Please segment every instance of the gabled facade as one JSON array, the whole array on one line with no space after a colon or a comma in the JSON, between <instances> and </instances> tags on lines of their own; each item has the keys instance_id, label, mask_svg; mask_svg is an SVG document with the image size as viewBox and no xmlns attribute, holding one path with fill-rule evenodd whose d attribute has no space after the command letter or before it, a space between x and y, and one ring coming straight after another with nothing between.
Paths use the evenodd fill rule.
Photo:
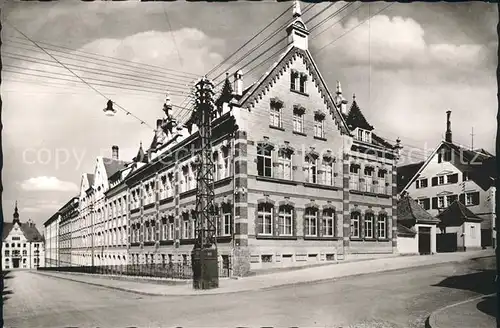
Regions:
<instances>
[{"instance_id":1,"label":"gabled facade","mask_svg":"<svg viewBox=\"0 0 500 328\"><path fill-rule=\"evenodd\" d=\"M425 162L406 166L398 168L401 179L406 181L405 185L399 185L399 194L408 194L426 209L431 215L436 216L455 201L458 200L477 216L483 219L481 225L483 246L489 246L493 244L494 233L493 229L495 218L495 188L494 181L496 175L495 156L481 150L470 150L453 143L452 138L450 116L451 112L447 112L447 124L446 139L439 144Z\"/></svg>"},{"instance_id":2,"label":"gabled facade","mask_svg":"<svg viewBox=\"0 0 500 328\"><path fill-rule=\"evenodd\" d=\"M2 270L31 269L36 269L37 267L45 265L44 240L35 225L30 219L26 222L21 222L16 201L12 222L3 221L2 242Z\"/></svg>"},{"instance_id":3,"label":"gabled facade","mask_svg":"<svg viewBox=\"0 0 500 328\"><path fill-rule=\"evenodd\" d=\"M338 259L397 253L396 177L397 145L391 145L373 133L373 127L360 124L361 108L354 102L349 113L339 83L335 97L328 89L308 49L308 30L301 18L300 9L296 2L293 22L287 29L289 46L277 62L255 83L244 89L242 72L236 72L232 88L226 87L216 103L218 111L213 130L213 156L216 166L215 193L219 211L218 232L218 250L222 267L231 266L234 275L245 275L251 270L318 263ZM171 261L189 262L194 240L194 222L192 212L195 208L196 168L194 154L198 143L196 127L188 121L187 128L171 125L163 139L156 136L144 164L125 179L129 192L129 264L164 263ZM364 129L369 133L369 138L363 133L359 139L353 134ZM158 129L166 124L158 121ZM230 86L229 77L224 83Z\"/></svg>"}]
</instances>

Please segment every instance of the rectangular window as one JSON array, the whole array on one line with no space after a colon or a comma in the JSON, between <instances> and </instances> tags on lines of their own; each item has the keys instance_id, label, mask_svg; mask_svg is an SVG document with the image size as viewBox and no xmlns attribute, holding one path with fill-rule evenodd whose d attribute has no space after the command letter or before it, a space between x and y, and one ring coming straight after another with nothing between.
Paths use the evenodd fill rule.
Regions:
<instances>
[{"instance_id":1,"label":"rectangular window","mask_svg":"<svg viewBox=\"0 0 500 328\"><path fill-rule=\"evenodd\" d=\"M359 238L360 236L360 213L356 212L355 212L351 214L351 236L355 238Z\"/></svg>"},{"instance_id":2,"label":"rectangular window","mask_svg":"<svg viewBox=\"0 0 500 328\"><path fill-rule=\"evenodd\" d=\"M9 250L5 250L5 256L8 256L6 257L10 256L10 251Z\"/></svg>"},{"instance_id":3,"label":"rectangular window","mask_svg":"<svg viewBox=\"0 0 500 328\"><path fill-rule=\"evenodd\" d=\"M335 225L334 214L335 214L333 210L325 210L323 213L322 221L323 227L322 226L323 232L323 236L329 237L333 237L335 232L335 228L334 223Z\"/></svg>"},{"instance_id":4,"label":"rectangular window","mask_svg":"<svg viewBox=\"0 0 500 328\"><path fill-rule=\"evenodd\" d=\"M289 236L293 235L292 234L292 227L293 217L292 213L294 209L288 206L281 206L279 212L279 229L280 235Z\"/></svg>"},{"instance_id":5,"label":"rectangular window","mask_svg":"<svg viewBox=\"0 0 500 328\"><path fill-rule=\"evenodd\" d=\"M313 183L317 183L317 159L313 158L310 157L312 156L306 156L305 163L306 161L305 180L306 182Z\"/></svg>"},{"instance_id":6,"label":"rectangular window","mask_svg":"<svg viewBox=\"0 0 500 328\"><path fill-rule=\"evenodd\" d=\"M317 236L317 222L318 212L316 209L308 208L305 213L305 235L308 236Z\"/></svg>"},{"instance_id":7,"label":"rectangular window","mask_svg":"<svg viewBox=\"0 0 500 328\"><path fill-rule=\"evenodd\" d=\"M304 115L303 114L295 113L293 115L293 131L296 132L303 133L304 117Z\"/></svg>"},{"instance_id":8,"label":"rectangular window","mask_svg":"<svg viewBox=\"0 0 500 328\"><path fill-rule=\"evenodd\" d=\"M364 131L358 128L358 132L357 139L361 141L363 140L364 132Z\"/></svg>"},{"instance_id":9,"label":"rectangular window","mask_svg":"<svg viewBox=\"0 0 500 328\"><path fill-rule=\"evenodd\" d=\"M282 179L291 180L292 178L292 156L291 152L282 149L278 153L278 168L277 177Z\"/></svg>"},{"instance_id":10,"label":"rectangular window","mask_svg":"<svg viewBox=\"0 0 500 328\"><path fill-rule=\"evenodd\" d=\"M291 80L290 86L291 90L297 90L297 72L293 71L292 71L290 76Z\"/></svg>"},{"instance_id":11,"label":"rectangular window","mask_svg":"<svg viewBox=\"0 0 500 328\"><path fill-rule=\"evenodd\" d=\"M306 75L302 75L300 78L300 91L301 93L305 93L307 92L306 85L307 77Z\"/></svg>"},{"instance_id":12,"label":"rectangular window","mask_svg":"<svg viewBox=\"0 0 500 328\"><path fill-rule=\"evenodd\" d=\"M189 231L189 227L190 221L186 219L184 219L183 222L183 239L189 239L190 237Z\"/></svg>"},{"instance_id":13,"label":"rectangular window","mask_svg":"<svg viewBox=\"0 0 500 328\"><path fill-rule=\"evenodd\" d=\"M368 213L368 214L365 215L364 226L365 237L368 238L373 238L373 226L374 218L373 214Z\"/></svg>"},{"instance_id":14,"label":"rectangular window","mask_svg":"<svg viewBox=\"0 0 500 328\"><path fill-rule=\"evenodd\" d=\"M222 222L223 228L222 232L223 236L229 236L231 233L231 213L229 212L227 212L222 214Z\"/></svg>"},{"instance_id":15,"label":"rectangular window","mask_svg":"<svg viewBox=\"0 0 500 328\"><path fill-rule=\"evenodd\" d=\"M447 183L453 184L454 183L458 183L458 175L456 172L455 174L447 175Z\"/></svg>"},{"instance_id":16,"label":"rectangular window","mask_svg":"<svg viewBox=\"0 0 500 328\"><path fill-rule=\"evenodd\" d=\"M315 118L314 125L314 135L315 137L324 138L324 120L319 118Z\"/></svg>"},{"instance_id":17,"label":"rectangular window","mask_svg":"<svg viewBox=\"0 0 500 328\"><path fill-rule=\"evenodd\" d=\"M428 179L426 178L422 179L420 181L420 188L424 188L428 187Z\"/></svg>"},{"instance_id":18,"label":"rectangular window","mask_svg":"<svg viewBox=\"0 0 500 328\"><path fill-rule=\"evenodd\" d=\"M387 238L386 233L386 217L384 214L380 214L378 217L377 222L377 230L378 238L382 238L383 239Z\"/></svg>"},{"instance_id":19,"label":"rectangular window","mask_svg":"<svg viewBox=\"0 0 500 328\"><path fill-rule=\"evenodd\" d=\"M270 125L276 127L281 128L281 110L278 108L271 107L270 112Z\"/></svg>"},{"instance_id":20,"label":"rectangular window","mask_svg":"<svg viewBox=\"0 0 500 328\"><path fill-rule=\"evenodd\" d=\"M445 177L443 176L439 176L438 179L438 184L440 185L445 184Z\"/></svg>"},{"instance_id":21,"label":"rectangular window","mask_svg":"<svg viewBox=\"0 0 500 328\"><path fill-rule=\"evenodd\" d=\"M418 202L423 209L428 210L430 209L430 199L428 198L424 198L422 199L418 199Z\"/></svg>"},{"instance_id":22,"label":"rectangular window","mask_svg":"<svg viewBox=\"0 0 500 328\"><path fill-rule=\"evenodd\" d=\"M261 176L268 177L272 177L272 148L266 145L260 144L256 147L258 148L257 159L257 163L258 175Z\"/></svg>"},{"instance_id":23,"label":"rectangular window","mask_svg":"<svg viewBox=\"0 0 500 328\"><path fill-rule=\"evenodd\" d=\"M472 193L466 193L465 204L467 206L469 206L473 204L472 195Z\"/></svg>"},{"instance_id":24,"label":"rectangular window","mask_svg":"<svg viewBox=\"0 0 500 328\"><path fill-rule=\"evenodd\" d=\"M323 173L322 172L323 180L323 184L328 185L334 185L334 163L332 162L324 161L322 165L322 169Z\"/></svg>"},{"instance_id":25,"label":"rectangular window","mask_svg":"<svg viewBox=\"0 0 500 328\"><path fill-rule=\"evenodd\" d=\"M258 233L264 235L272 235L273 231L272 226L272 212L273 208L272 205L268 204L259 204L258 209Z\"/></svg>"},{"instance_id":26,"label":"rectangular window","mask_svg":"<svg viewBox=\"0 0 500 328\"><path fill-rule=\"evenodd\" d=\"M169 235L168 239L170 240L174 240L174 224L175 223L171 222L169 224Z\"/></svg>"},{"instance_id":27,"label":"rectangular window","mask_svg":"<svg viewBox=\"0 0 500 328\"><path fill-rule=\"evenodd\" d=\"M221 178L225 178L230 176L230 169L231 171L230 162L230 148L228 147L223 147L222 152L222 167Z\"/></svg>"},{"instance_id":28,"label":"rectangular window","mask_svg":"<svg viewBox=\"0 0 500 328\"><path fill-rule=\"evenodd\" d=\"M438 208L444 208L445 206L445 200L444 196L439 196L438 199Z\"/></svg>"}]
</instances>

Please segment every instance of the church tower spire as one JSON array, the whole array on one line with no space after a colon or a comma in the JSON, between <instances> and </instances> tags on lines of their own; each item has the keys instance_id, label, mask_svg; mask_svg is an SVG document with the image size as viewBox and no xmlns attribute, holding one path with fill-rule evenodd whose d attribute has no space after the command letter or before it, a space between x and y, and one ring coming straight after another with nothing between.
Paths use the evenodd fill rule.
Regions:
<instances>
[{"instance_id":1,"label":"church tower spire","mask_svg":"<svg viewBox=\"0 0 500 328\"><path fill-rule=\"evenodd\" d=\"M298 0L294 0L293 13L294 21L288 26L286 30L288 35L288 43L296 47L304 50L308 50L308 38L309 32L306 26L301 17L302 13L301 12L300 4Z\"/></svg>"},{"instance_id":2,"label":"church tower spire","mask_svg":"<svg viewBox=\"0 0 500 328\"><path fill-rule=\"evenodd\" d=\"M14 223L18 222L16 223L20 224L18 208L17 202L16 200L15 207L13 217L13 223Z\"/></svg>"}]
</instances>

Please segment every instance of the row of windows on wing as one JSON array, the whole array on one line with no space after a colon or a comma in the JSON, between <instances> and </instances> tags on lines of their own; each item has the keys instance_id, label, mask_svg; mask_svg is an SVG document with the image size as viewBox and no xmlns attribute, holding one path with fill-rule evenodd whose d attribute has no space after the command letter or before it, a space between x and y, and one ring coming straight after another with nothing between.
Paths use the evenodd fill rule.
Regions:
<instances>
[{"instance_id":1,"label":"row of windows on wing","mask_svg":"<svg viewBox=\"0 0 500 328\"><path fill-rule=\"evenodd\" d=\"M284 103L280 100L276 98L271 99L270 112L270 125L282 129L284 121L283 119L284 115ZM303 106L299 105L293 105L293 117L292 119L293 131L302 134L306 133L304 126L305 116L307 110ZM325 138L324 129L324 123L326 115L321 111L318 110L313 112L314 118L314 128L313 135L318 138Z\"/></svg>"},{"instance_id":2,"label":"row of windows on wing","mask_svg":"<svg viewBox=\"0 0 500 328\"><path fill-rule=\"evenodd\" d=\"M382 194L391 194L392 190L387 180L388 176L387 173L387 169L381 167L377 168L369 164L364 165L363 170L360 163L351 163L349 166L349 178L350 189L353 190Z\"/></svg>"},{"instance_id":3,"label":"row of windows on wing","mask_svg":"<svg viewBox=\"0 0 500 328\"><path fill-rule=\"evenodd\" d=\"M376 214L370 211L366 212L363 216L360 211L352 211L350 221L351 222L350 229L350 237L353 238L376 239L387 239L389 235L389 228L388 217L385 212L381 212L376 215Z\"/></svg>"},{"instance_id":4,"label":"row of windows on wing","mask_svg":"<svg viewBox=\"0 0 500 328\"><path fill-rule=\"evenodd\" d=\"M257 235L268 236L296 236L297 221L296 208L290 204L275 205L271 202L260 202L257 208L257 222L256 231ZM335 207L326 206L321 211L318 207L311 207L305 207L303 219L304 227L304 236L317 237L338 237L337 218Z\"/></svg>"},{"instance_id":5,"label":"row of windows on wing","mask_svg":"<svg viewBox=\"0 0 500 328\"><path fill-rule=\"evenodd\" d=\"M13 248L17 246L19 248L21 248L21 244L24 249L25 247L26 249L27 245L26 243L8 243L7 242L3 244L5 248L8 248L9 246ZM38 249L39 245L38 243L34 243L33 246ZM13 237L12 239L13 241L15 237Z\"/></svg>"},{"instance_id":6,"label":"row of windows on wing","mask_svg":"<svg viewBox=\"0 0 500 328\"><path fill-rule=\"evenodd\" d=\"M21 256L21 252L18 250L12 250L12 255L13 257L17 257ZM11 252L10 250L6 250L5 249L4 254L6 257L10 256ZM26 256L28 255L27 250L22 250L22 256Z\"/></svg>"},{"instance_id":7,"label":"row of windows on wing","mask_svg":"<svg viewBox=\"0 0 500 328\"><path fill-rule=\"evenodd\" d=\"M220 150L213 151L214 171L214 180L217 181L229 177L231 174L231 168L230 147L223 147ZM198 166L194 161L180 167L179 191L182 193L196 188L196 178ZM160 176L158 183L158 187L159 199L165 199L174 196L174 173L171 171ZM142 197L145 205L152 203L155 201L156 194L155 181L153 180L145 183L142 191ZM140 186L131 191L131 209L140 208L141 191Z\"/></svg>"},{"instance_id":8,"label":"row of windows on wing","mask_svg":"<svg viewBox=\"0 0 500 328\"><path fill-rule=\"evenodd\" d=\"M257 144L257 172L259 176L266 177L289 180L293 180L293 173L294 167L292 159L295 152L294 148L286 144L278 147L266 141ZM336 160L332 155L331 152L327 152L322 156L318 153L314 151L308 151L304 157L304 178L306 182L328 185L334 185L335 179L337 175L335 166Z\"/></svg>"},{"instance_id":9,"label":"row of windows on wing","mask_svg":"<svg viewBox=\"0 0 500 328\"><path fill-rule=\"evenodd\" d=\"M230 204L224 204L216 208L217 215L216 228L216 234L219 236L230 236L232 232L232 208ZM181 239L195 239L196 225L195 219L196 217L195 210L185 211L181 214ZM163 216L160 222L160 227L158 227L160 234L160 240L175 240L175 221L173 215ZM155 219L149 219L144 222L144 241L149 242L156 241L156 234L157 225ZM132 242L140 242L141 223L137 222L131 225Z\"/></svg>"},{"instance_id":10,"label":"row of windows on wing","mask_svg":"<svg viewBox=\"0 0 500 328\"><path fill-rule=\"evenodd\" d=\"M115 246L116 245L123 245L127 243L127 231L128 230L119 228L120 229L109 230L101 232L101 231L97 232L96 237L97 244L98 246L109 245Z\"/></svg>"},{"instance_id":11,"label":"row of windows on wing","mask_svg":"<svg viewBox=\"0 0 500 328\"><path fill-rule=\"evenodd\" d=\"M434 186L449 184L453 184L458 183L458 173L453 173L455 174L439 175L431 178L431 185ZM415 182L415 187L418 189L424 188L428 187L428 178L418 178ZM462 182L469 181L470 179L470 172L466 171L462 173Z\"/></svg>"},{"instance_id":12,"label":"row of windows on wing","mask_svg":"<svg viewBox=\"0 0 500 328\"><path fill-rule=\"evenodd\" d=\"M109 216L114 217L126 214L127 209L126 208L126 196L122 196L124 197L120 197L117 199L109 202L107 207L108 213Z\"/></svg>"},{"instance_id":13,"label":"row of windows on wing","mask_svg":"<svg viewBox=\"0 0 500 328\"><path fill-rule=\"evenodd\" d=\"M161 256L161 264L165 265L165 264L169 263L173 263L173 255L171 254L160 254ZM144 256L145 264L154 264L155 262L154 258L154 254L143 254ZM132 265L140 264L140 255L138 254L131 254L130 257L130 261ZM183 263L187 265L187 256L183 254Z\"/></svg>"},{"instance_id":14,"label":"row of windows on wing","mask_svg":"<svg viewBox=\"0 0 500 328\"><path fill-rule=\"evenodd\" d=\"M472 191L474 192L469 192L463 193L459 195L455 194L432 197L432 209L443 209L449 206L458 199L460 202L467 206L475 206L480 204L480 193L476 191ZM416 201L426 210L431 209L431 198L420 198Z\"/></svg>"}]
</instances>

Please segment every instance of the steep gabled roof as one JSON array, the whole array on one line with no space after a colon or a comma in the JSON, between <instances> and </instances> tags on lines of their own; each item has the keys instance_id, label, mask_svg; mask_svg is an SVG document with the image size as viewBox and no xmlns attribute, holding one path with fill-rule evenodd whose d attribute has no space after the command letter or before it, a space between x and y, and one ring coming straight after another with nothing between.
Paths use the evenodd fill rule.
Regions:
<instances>
[{"instance_id":1,"label":"steep gabled roof","mask_svg":"<svg viewBox=\"0 0 500 328\"><path fill-rule=\"evenodd\" d=\"M6 241L5 240L8 236L13 228L13 226L14 226L12 222L3 222L2 239L2 241Z\"/></svg>"},{"instance_id":2,"label":"steep gabled roof","mask_svg":"<svg viewBox=\"0 0 500 328\"><path fill-rule=\"evenodd\" d=\"M496 160L486 154L470 150L453 143L441 141L419 169L417 171L410 179L406 181L405 185L401 189L398 183L398 191L401 192L407 189L419 175L427 166L435 155L444 147L446 147L452 150L457 154L461 164L460 167L455 163L458 169L462 171L468 170L472 169L471 179L486 191L491 186L492 182L496 177ZM471 165L465 164L462 162L470 162L478 165Z\"/></svg>"},{"instance_id":3,"label":"steep gabled roof","mask_svg":"<svg viewBox=\"0 0 500 328\"><path fill-rule=\"evenodd\" d=\"M397 190L399 194L408 183L415 175L425 163L426 162L422 161L420 162L406 165L398 167L397 168Z\"/></svg>"},{"instance_id":4,"label":"steep gabled roof","mask_svg":"<svg viewBox=\"0 0 500 328\"><path fill-rule=\"evenodd\" d=\"M404 196L398 201L397 206L397 216L398 220L404 225L408 227L412 226L418 223L426 223L435 224L439 223L439 220L435 218L429 213L419 204L409 196Z\"/></svg>"},{"instance_id":5,"label":"steep gabled roof","mask_svg":"<svg viewBox=\"0 0 500 328\"><path fill-rule=\"evenodd\" d=\"M25 222L20 224L20 228L28 242L43 241L43 237L42 236L34 224ZM12 222L4 222L3 225L2 237L2 241L5 241L14 227L14 223Z\"/></svg>"},{"instance_id":6,"label":"steep gabled roof","mask_svg":"<svg viewBox=\"0 0 500 328\"><path fill-rule=\"evenodd\" d=\"M134 162L138 162L147 163L147 157L144 151L142 146L142 142L141 141L140 146L138 152L136 156L133 160Z\"/></svg>"},{"instance_id":7,"label":"steep gabled roof","mask_svg":"<svg viewBox=\"0 0 500 328\"><path fill-rule=\"evenodd\" d=\"M309 51L297 48L291 44L287 48L276 63L272 65L269 71L265 74L255 83L251 87L244 96L241 97L238 103L239 107L246 107L250 108L259 100L262 95L268 88L272 87L278 78L289 66L294 59L301 58L304 62L308 71L312 76L312 80L325 100L325 104L328 108L341 132L347 134L351 134L343 117L334 102L334 100Z\"/></svg>"},{"instance_id":8,"label":"steep gabled roof","mask_svg":"<svg viewBox=\"0 0 500 328\"><path fill-rule=\"evenodd\" d=\"M346 118L346 122L350 129L360 128L366 130L372 131L374 129L372 125L370 125L362 113L360 108L354 98L349 111Z\"/></svg>"},{"instance_id":9,"label":"steep gabled roof","mask_svg":"<svg viewBox=\"0 0 500 328\"><path fill-rule=\"evenodd\" d=\"M223 103L229 103L233 97L233 89L229 80L229 76L227 74L225 79L224 84L222 88L221 93L217 100L215 101L215 105L218 110L222 107Z\"/></svg>"},{"instance_id":10,"label":"steep gabled roof","mask_svg":"<svg viewBox=\"0 0 500 328\"><path fill-rule=\"evenodd\" d=\"M108 178L112 176L117 172L125 168L128 163L127 161L118 160L110 158L103 158L103 162L106 172Z\"/></svg>"},{"instance_id":11,"label":"steep gabled roof","mask_svg":"<svg viewBox=\"0 0 500 328\"><path fill-rule=\"evenodd\" d=\"M442 212L437 216L441 221L440 226L459 226L463 224L463 222L482 222L483 220L477 216L471 211L462 203L460 201L456 200Z\"/></svg>"},{"instance_id":12,"label":"steep gabled roof","mask_svg":"<svg viewBox=\"0 0 500 328\"><path fill-rule=\"evenodd\" d=\"M86 176L90 187L91 186L94 184L94 174L88 173L87 172Z\"/></svg>"}]
</instances>

